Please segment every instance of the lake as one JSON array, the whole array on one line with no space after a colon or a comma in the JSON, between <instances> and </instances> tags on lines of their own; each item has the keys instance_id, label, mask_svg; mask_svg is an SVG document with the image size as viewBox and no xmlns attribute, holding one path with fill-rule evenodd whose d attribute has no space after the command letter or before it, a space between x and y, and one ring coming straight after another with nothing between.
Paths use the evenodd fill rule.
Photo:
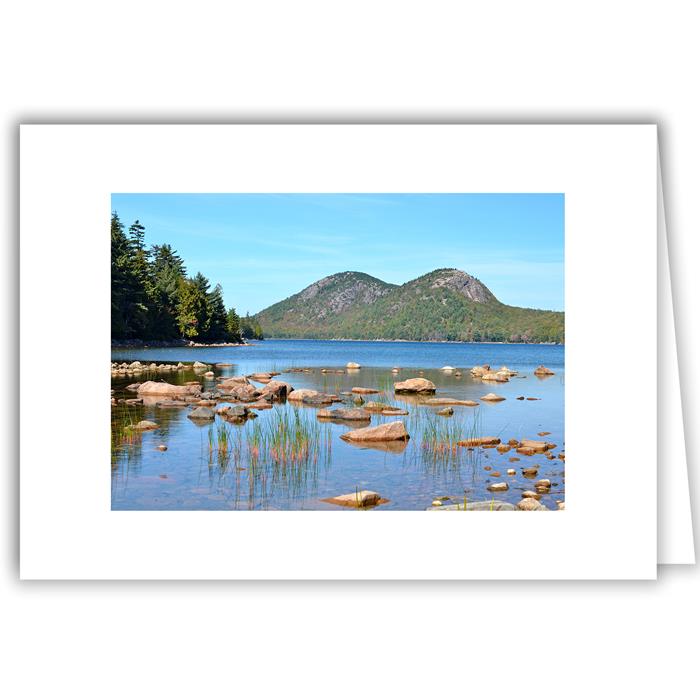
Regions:
<instances>
[{"instance_id":1,"label":"lake","mask_svg":"<svg viewBox=\"0 0 700 700\"><path fill-rule=\"evenodd\" d=\"M190 348L112 348L112 360L190 364L196 361L212 365L214 379L202 378L202 371L145 372L137 376L112 376L115 399L135 397L125 386L137 382L162 379L175 385L200 380L205 390L214 389L220 378L270 371L281 373L276 378L298 389L307 388L337 394L352 406L352 397L341 396L355 387L372 387L381 393L363 397L367 401L382 401L409 411L409 415L393 417L372 414L371 425L402 420L412 438L406 442L373 447L344 441L339 435L368 424L343 424L317 420L318 408L293 402L279 403L239 426L217 417L215 422L202 425L188 419L189 408L159 408L155 406L112 406L113 420L153 420L159 427L112 446L112 510L346 510L321 500L365 489L377 492L389 501L375 510L426 510L436 498L448 503L495 500L516 504L525 490L532 490L536 479L551 479L551 492L541 496L541 503L553 510L564 497L564 461L539 454L528 456L492 449L438 448L457 437L498 436L505 444L510 439L544 439L555 444L554 456L564 451L564 346L551 345L434 343L294 340L268 340L245 346ZM478 407L455 405L452 417L437 416L437 408L422 405L422 398L393 394L393 382L421 376L436 384L435 397L476 400ZM297 455L279 456L265 439L282 423L300 426L299 431L311 436L308 449ZM519 372L507 382L484 382L471 376L469 368L486 363L497 369L504 365ZM520 468L536 465L540 468L535 479L523 477ZM493 482L507 482L508 491L493 494L487 487ZM532 374L539 364L556 372L545 379ZM479 399L492 391L506 400L491 404ZM362 365L360 370L345 370L348 361ZM457 368L461 374L441 370L445 365ZM231 363L231 367L215 368L215 363ZM516 469L516 476L507 476L507 469ZM312 371L289 372L295 368L308 368ZM343 372L321 373L321 368Z\"/></svg>"}]
</instances>

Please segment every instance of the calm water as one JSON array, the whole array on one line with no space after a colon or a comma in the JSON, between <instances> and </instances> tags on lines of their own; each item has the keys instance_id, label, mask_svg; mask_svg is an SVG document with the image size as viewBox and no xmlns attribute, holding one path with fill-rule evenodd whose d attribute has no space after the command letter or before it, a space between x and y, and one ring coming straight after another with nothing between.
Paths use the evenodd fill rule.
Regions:
<instances>
[{"instance_id":1,"label":"calm water","mask_svg":"<svg viewBox=\"0 0 700 700\"><path fill-rule=\"evenodd\" d=\"M297 388L310 388L338 394L355 386L378 388L383 393L365 397L408 409L409 416L389 417L372 414L371 425L403 419L412 440L394 445L391 450L357 446L339 439L341 434L366 424L342 425L316 421L317 408L281 403L240 427L216 418L215 424L197 425L186 417L190 409L159 409L154 406L130 407L132 420L154 420L160 429L145 433L136 444L118 448L112 469L112 508L117 510L286 509L345 510L319 500L361 489L375 490L390 501L377 509L424 510L436 497L449 496L458 500L489 500L493 497L486 487L492 481L506 481L511 489L494 497L515 503L534 481L522 477L520 467L539 464L538 478L549 478L555 485L542 502L554 509L556 500L563 500L563 462L536 455L529 457L491 450L457 450L455 454L436 455L427 449L429 427L461 429L465 437L475 434L499 436L505 442L511 438L539 439L538 432L548 431L547 440L556 444L555 455L564 450L564 350L563 346L437 343L269 340L246 347L207 348L113 349L112 360L135 360L171 363L233 363L232 368L212 368L218 377L208 381L192 371L112 379L116 398L135 395L124 390L125 385L154 377L178 384L195 379L202 381L205 389L215 387L219 377L267 371L282 372L278 378ZM223 424L230 432L229 439L245 446L253 432L277 420L281 412L293 418L295 410L312 425L321 425L321 448L315 458L296 465L281 465L272 461L250 465L248 450L243 449L240 461L212 458L209 448L210 433ZM415 398L394 396L393 382L420 375L436 383L437 396L476 400L492 391L507 399L494 405L482 401L478 407L454 406L454 417L435 416L437 408L421 406ZM520 373L507 383L486 383L471 378L468 369L484 362L498 368L504 364ZM360 363L363 369L323 375L318 368L343 369L348 361ZM541 363L557 373L543 380L531 372ZM463 371L460 378L439 369L448 364ZM292 367L315 367L312 373L284 372ZM506 477L507 468L515 468L518 476ZM516 396L535 397L538 401L516 400ZM397 376L390 372L393 365L403 368ZM168 445L166 453L156 450L159 443ZM508 461L518 455L519 462Z\"/></svg>"}]
</instances>

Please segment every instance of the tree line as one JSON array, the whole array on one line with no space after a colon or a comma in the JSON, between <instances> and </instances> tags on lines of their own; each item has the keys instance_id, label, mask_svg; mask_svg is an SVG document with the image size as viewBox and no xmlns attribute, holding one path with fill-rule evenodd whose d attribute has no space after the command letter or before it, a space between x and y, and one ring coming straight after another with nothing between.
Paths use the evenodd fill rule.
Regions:
<instances>
[{"instance_id":1,"label":"tree line","mask_svg":"<svg viewBox=\"0 0 700 700\"><path fill-rule=\"evenodd\" d=\"M263 332L257 320L248 314L241 319L233 307L227 309L224 302L222 285L216 284L212 289L210 281L200 272L189 278L183 260L169 244L145 246L145 227L137 220L126 230L117 213L112 211L111 224L111 331L113 339L175 340L180 338L202 342L240 342L244 339L263 339Z\"/></svg>"}]
</instances>

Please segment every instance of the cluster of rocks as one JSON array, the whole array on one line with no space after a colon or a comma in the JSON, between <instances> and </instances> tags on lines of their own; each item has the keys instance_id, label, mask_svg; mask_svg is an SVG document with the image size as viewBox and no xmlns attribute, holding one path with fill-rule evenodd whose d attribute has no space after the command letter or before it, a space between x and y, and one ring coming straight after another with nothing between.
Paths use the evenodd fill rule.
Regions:
<instances>
[{"instance_id":1,"label":"cluster of rocks","mask_svg":"<svg viewBox=\"0 0 700 700\"><path fill-rule=\"evenodd\" d=\"M115 362L111 362L111 376L124 376L139 375L148 372L161 372L184 371L191 367L180 362L176 364L152 363L146 364L139 361L135 361L130 363L124 362L119 363Z\"/></svg>"},{"instance_id":2,"label":"cluster of rocks","mask_svg":"<svg viewBox=\"0 0 700 700\"><path fill-rule=\"evenodd\" d=\"M497 370L492 370L489 364L473 367L470 371L471 376L483 381L502 382L508 382L512 376L516 376L519 373L504 366Z\"/></svg>"}]
</instances>

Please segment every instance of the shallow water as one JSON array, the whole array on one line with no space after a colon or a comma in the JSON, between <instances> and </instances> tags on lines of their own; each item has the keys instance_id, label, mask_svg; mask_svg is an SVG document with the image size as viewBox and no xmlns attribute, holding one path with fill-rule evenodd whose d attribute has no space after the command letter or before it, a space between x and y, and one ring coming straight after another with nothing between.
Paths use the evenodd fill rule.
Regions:
<instances>
[{"instance_id":1,"label":"shallow water","mask_svg":"<svg viewBox=\"0 0 700 700\"><path fill-rule=\"evenodd\" d=\"M525 456L488 449L459 449L438 454L428 448L430 427L460 429L463 437L494 435L506 442L511 438L541 439L538 432L549 431L546 440L556 444L555 455L564 450L564 350L563 346L483 344L269 340L246 347L194 348L112 349L112 360L135 360L174 363L181 362L232 363L230 368L213 368L217 378L208 381L192 370L112 378L116 398L135 396L123 388L131 383L157 377L178 385L196 379L213 389L220 377L267 371L282 372L277 378L298 387L339 394L359 385L382 390L364 399L383 401L410 411L408 416L390 417L372 414L371 425L403 419L412 439L383 448L362 447L340 440L340 434L368 424L341 425L316 420L317 407L280 403L239 427L217 417L214 424L197 425L187 418L190 409L159 409L154 406L113 408L114 417L129 409L131 420L153 419L160 427L139 437L134 444L117 447L112 463L112 508L116 510L312 509L345 510L320 500L366 488L390 500L376 510L425 510L436 497L449 496L455 501L496 499L516 503L535 480L522 477L521 467L537 464L540 468L536 479L548 478L555 484L541 502L553 509L563 497L563 461L546 459L543 455ZM252 436L283 416L295 418L318 427L318 452L293 464L278 462L265 452L256 463L248 447ZM481 401L478 407L455 406L452 418L436 416L437 408L419 405L419 400L393 394L393 382L420 375L436 383L436 396L478 400L491 391L507 399L494 405ZM506 365L520 374L506 383L487 383L472 378L468 368L485 362L496 368ZM229 443L241 446L238 458L230 452L221 458L209 449L209 438L221 425L227 429ZM349 361L360 363L363 369L323 375L319 368L343 369ZM543 380L534 376L532 370L542 363L557 373ZM510 490L492 495L486 487L493 481L506 481ZM460 369L462 376L440 370L446 364ZM293 367L314 367L314 372L284 372ZM505 476L507 468L516 468L516 477ZM516 400L517 396L533 397L538 401ZM393 365L402 368L398 375L390 373ZM167 444L167 452L157 451L158 444Z\"/></svg>"}]
</instances>

